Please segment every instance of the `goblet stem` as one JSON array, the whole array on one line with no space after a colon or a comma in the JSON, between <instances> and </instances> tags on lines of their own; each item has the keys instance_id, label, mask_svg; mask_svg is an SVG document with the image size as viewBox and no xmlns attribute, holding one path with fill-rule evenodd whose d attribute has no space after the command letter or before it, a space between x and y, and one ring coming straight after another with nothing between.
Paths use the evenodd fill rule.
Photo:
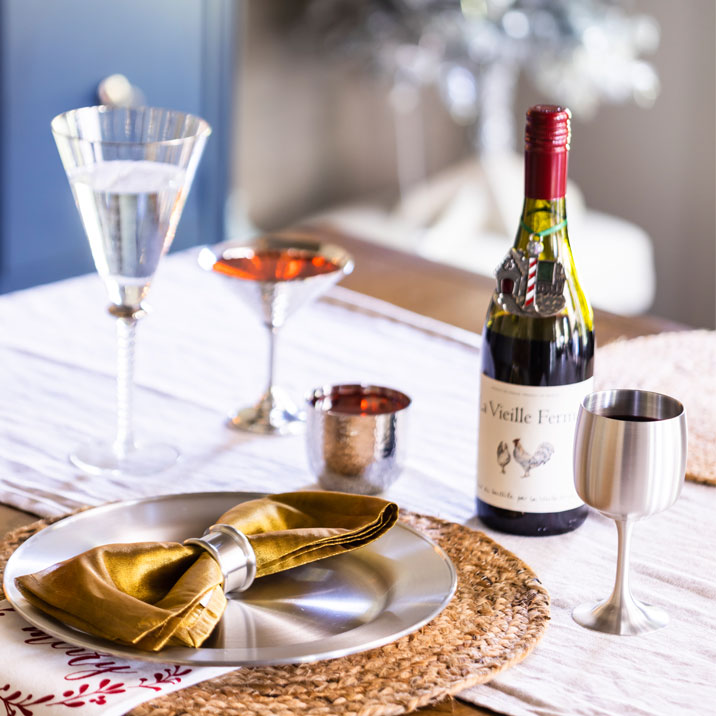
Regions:
<instances>
[{"instance_id":1,"label":"goblet stem","mask_svg":"<svg viewBox=\"0 0 716 716\"><path fill-rule=\"evenodd\" d=\"M616 520L618 539L618 553L615 583L612 593L608 601L620 612L628 609L633 605L634 600L631 594L629 575L630 569L630 552L633 521L627 520Z\"/></svg>"},{"instance_id":2,"label":"goblet stem","mask_svg":"<svg viewBox=\"0 0 716 716\"><path fill-rule=\"evenodd\" d=\"M179 457L178 451L171 446L160 444L136 444L134 440L133 420L134 366L134 346L137 320L145 314L144 309L112 304L107 310L116 319L117 341L117 367L116 390L117 399L116 420L116 433L113 442L92 441L77 448L69 457L72 463L91 474L108 472L139 476L155 474L174 465Z\"/></svg>"},{"instance_id":3,"label":"goblet stem","mask_svg":"<svg viewBox=\"0 0 716 716\"><path fill-rule=\"evenodd\" d=\"M229 426L239 429L258 433L279 435L303 432L304 417L290 398L280 387L275 385L276 344L278 332L278 327L266 324L269 333L268 356L268 371L267 386L264 393L256 404L248 408L241 409L229 418Z\"/></svg>"},{"instance_id":4,"label":"goblet stem","mask_svg":"<svg viewBox=\"0 0 716 716\"><path fill-rule=\"evenodd\" d=\"M596 605L584 604L573 610L573 618L582 626L602 632L623 635L633 635L645 633L664 627L668 622L668 615L660 608L644 604L634 599L631 593L629 581L629 569L631 537L634 520L630 519L621 520L616 519L618 538L618 556L615 583L612 593L608 599Z\"/></svg>"},{"instance_id":5,"label":"goblet stem","mask_svg":"<svg viewBox=\"0 0 716 716\"><path fill-rule=\"evenodd\" d=\"M274 385L275 376L276 356L276 346L278 329L274 326L266 325L269 332L268 361L268 380L265 394L270 396Z\"/></svg>"},{"instance_id":6,"label":"goblet stem","mask_svg":"<svg viewBox=\"0 0 716 716\"><path fill-rule=\"evenodd\" d=\"M136 314L125 317L117 316L117 430L114 445L114 450L118 458L122 459L128 455L134 447L133 422L134 372L134 350L137 318Z\"/></svg>"}]
</instances>

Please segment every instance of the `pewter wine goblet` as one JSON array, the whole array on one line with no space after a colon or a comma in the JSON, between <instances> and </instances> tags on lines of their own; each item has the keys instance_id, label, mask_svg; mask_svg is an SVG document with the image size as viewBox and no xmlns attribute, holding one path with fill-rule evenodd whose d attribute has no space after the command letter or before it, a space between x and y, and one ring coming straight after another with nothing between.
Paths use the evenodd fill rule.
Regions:
<instances>
[{"instance_id":1,"label":"pewter wine goblet","mask_svg":"<svg viewBox=\"0 0 716 716\"><path fill-rule=\"evenodd\" d=\"M244 243L227 242L204 248L199 254L199 263L204 269L214 271L226 277L241 299L260 316L269 336L268 380L266 390L255 405L240 409L230 416L229 423L231 427L256 433L280 435L302 433L305 426L305 415L295 404L284 390L275 384L276 344L277 333L288 318L304 305L317 298L353 270L353 261L350 255L340 247L317 240L306 234L283 232L275 235L266 235Z\"/></svg>"},{"instance_id":2,"label":"pewter wine goblet","mask_svg":"<svg viewBox=\"0 0 716 716\"><path fill-rule=\"evenodd\" d=\"M117 399L117 428L113 441L86 443L70 455L70 460L84 471L96 474L107 472L135 475L151 474L172 466L178 458L178 451L170 446L135 442L132 420L133 363L136 323L145 312L142 304L161 258L171 244L200 158L211 129L203 119L177 111L149 108L116 108L101 106L72 110L53 118L51 128L90 246L96 268L105 285L110 300L109 313L116 319L118 346Z\"/></svg>"},{"instance_id":3,"label":"pewter wine goblet","mask_svg":"<svg viewBox=\"0 0 716 716\"><path fill-rule=\"evenodd\" d=\"M598 604L583 604L573 611L573 619L582 626L598 631L622 635L637 635L658 629L668 624L668 616L663 609L638 602L631 594L629 579L630 538L634 522L669 508L678 498L684 481L687 443L686 417L683 405L675 399L658 393L636 390L607 390L587 395L580 406L575 433L574 468L576 489L582 500L603 514L615 520L618 533L618 558L615 585L610 598Z\"/></svg>"}]
</instances>

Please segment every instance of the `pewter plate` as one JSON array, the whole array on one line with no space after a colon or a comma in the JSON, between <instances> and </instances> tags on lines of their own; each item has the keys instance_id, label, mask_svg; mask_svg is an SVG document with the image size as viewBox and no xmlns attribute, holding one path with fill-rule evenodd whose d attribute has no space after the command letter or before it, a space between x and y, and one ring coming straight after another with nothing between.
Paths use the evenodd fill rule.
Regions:
<instances>
[{"instance_id":1,"label":"pewter plate","mask_svg":"<svg viewBox=\"0 0 716 716\"><path fill-rule=\"evenodd\" d=\"M69 627L31 606L13 584L16 577L42 569L100 544L147 541L179 541L199 535L222 514L237 503L262 496L258 493L219 492L164 496L111 504L74 515L43 529L20 546L8 560L4 577L5 594L12 604L31 624L69 643L125 658L178 664L228 666L298 663L338 657L380 646L418 629L439 614L449 602L456 588L456 572L448 556L422 533L400 523L378 540L355 551L256 580L246 592L229 594L228 606L217 628L201 648L171 647L154 654L115 643Z\"/></svg>"}]
</instances>

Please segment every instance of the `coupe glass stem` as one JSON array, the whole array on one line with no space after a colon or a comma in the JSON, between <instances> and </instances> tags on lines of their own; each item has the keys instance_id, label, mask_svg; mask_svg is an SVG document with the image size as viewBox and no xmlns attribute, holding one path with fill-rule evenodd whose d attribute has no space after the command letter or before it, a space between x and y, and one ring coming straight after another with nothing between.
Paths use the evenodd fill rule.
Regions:
<instances>
[{"instance_id":1,"label":"coupe glass stem","mask_svg":"<svg viewBox=\"0 0 716 716\"><path fill-rule=\"evenodd\" d=\"M630 588L629 576L630 568L630 558L631 538L633 525L633 521L629 520L616 520L616 524L618 536L618 556L614 589L608 601L616 607L620 609L633 603L633 599Z\"/></svg>"},{"instance_id":2,"label":"coupe glass stem","mask_svg":"<svg viewBox=\"0 0 716 716\"><path fill-rule=\"evenodd\" d=\"M276 346L278 329L273 326L267 326L269 333L268 362L268 381L266 391L266 395L270 395L274 384L276 360Z\"/></svg>"},{"instance_id":3,"label":"coupe glass stem","mask_svg":"<svg viewBox=\"0 0 716 716\"><path fill-rule=\"evenodd\" d=\"M134 362L134 349L137 318L133 317L120 317L116 318L117 332L117 430L114 446L115 453L120 458L124 457L134 448L133 423Z\"/></svg>"}]
</instances>

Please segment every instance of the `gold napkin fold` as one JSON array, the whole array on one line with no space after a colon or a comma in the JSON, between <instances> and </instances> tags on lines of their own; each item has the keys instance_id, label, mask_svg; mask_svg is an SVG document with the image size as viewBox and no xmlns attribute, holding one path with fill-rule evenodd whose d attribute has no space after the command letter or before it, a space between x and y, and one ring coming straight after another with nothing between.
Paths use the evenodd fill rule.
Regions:
<instances>
[{"instance_id":1,"label":"gold napkin fold","mask_svg":"<svg viewBox=\"0 0 716 716\"><path fill-rule=\"evenodd\" d=\"M222 574L217 562L201 547L176 543L148 542L100 546L36 573L16 578L16 585L31 604L63 622L86 632L151 651L157 651L168 645L201 646L221 618L226 605ZM376 539L393 526L398 516L398 506L381 498L333 492L305 491L273 495L237 504L215 522L230 524L247 536L256 554L257 578L327 557L351 551Z\"/></svg>"}]
</instances>

